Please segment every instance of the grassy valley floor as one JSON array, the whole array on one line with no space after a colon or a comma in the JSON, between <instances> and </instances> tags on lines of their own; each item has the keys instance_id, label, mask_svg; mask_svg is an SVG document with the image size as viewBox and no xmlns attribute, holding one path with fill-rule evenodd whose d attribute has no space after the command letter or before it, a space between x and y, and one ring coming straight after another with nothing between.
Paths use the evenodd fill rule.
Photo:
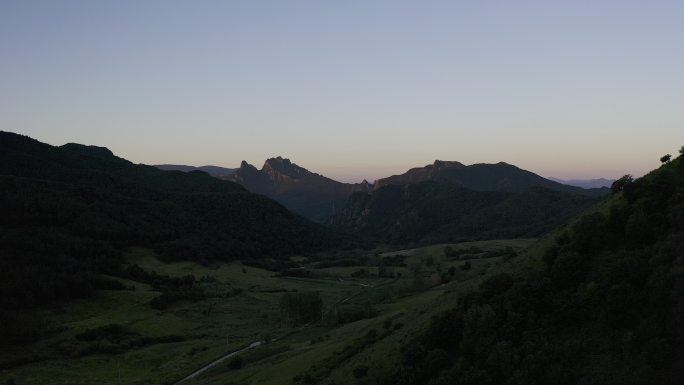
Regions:
<instances>
[{"instance_id":1,"label":"grassy valley floor","mask_svg":"<svg viewBox=\"0 0 684 385\"><path fill-rule=\"evenodd\" d=\"M346 383L354 377L361 383L371 383L385 376L399 358L399 347L425 327L435 313L454 304L459 295L475 285L487 274L521 260L514 257L535 243L532 238L435 245L415 249L393 250L383 247L368 251L340 251L311 260L296 258L306 276L292 277L238 263L210 267L191 262L163 263L147 249L131 249L125 262L157 274L178 277L192 275L205 294L202 298L176 301L164 308L155 308L150 305L160 294L151 284L119 279L127 290L97 290L95 297L52 306L32 313L44 332L39 340L29 344L5 348L0 355L0 383L31 384L173 384L218 358L258 341L263 344L224 361L183 384L235 384ZM279 300L288 292L318 292L323 302L323 321L299 325L284 322ZM354 309L360 319L348 322L329 316L340 309Z\"/></svg>"}]
</instances>

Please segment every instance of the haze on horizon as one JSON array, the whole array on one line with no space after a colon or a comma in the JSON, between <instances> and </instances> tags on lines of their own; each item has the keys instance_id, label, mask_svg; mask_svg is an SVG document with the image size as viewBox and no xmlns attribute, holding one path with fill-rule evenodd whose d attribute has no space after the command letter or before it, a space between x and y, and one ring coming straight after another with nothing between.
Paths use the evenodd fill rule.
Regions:
<instances>
[{"instance_id":1,"label":"haze on horizon","mask_svg":"<svg viewBox=\"0 0 684 385\"><path fill-rule=\"evenodd\" d=\"M401 2L393 1L295 2L70 1L2 1L0 13L0 130L18 132L55 145L73 142L106 146L119 156L139 163L238 166L243 159L259 167L266 158L281 155L312 171L343 181L373 180L441 159L472 163L504 161L543 175L564 178L614 178L629 172L637 176L659 165L658 156L676 152L684 142L684 49L684 3L676 1L516 1Z\"/></svg>"}]
</instances>

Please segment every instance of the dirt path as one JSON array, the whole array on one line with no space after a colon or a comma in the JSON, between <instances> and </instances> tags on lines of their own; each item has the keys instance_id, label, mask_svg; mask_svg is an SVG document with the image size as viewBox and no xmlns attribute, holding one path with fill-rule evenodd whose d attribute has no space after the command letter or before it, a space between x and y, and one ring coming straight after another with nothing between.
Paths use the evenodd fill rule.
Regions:
<instances>
[{"instance_id":1,"label":"dirt path","mask_svg":"<svg viewBox=\"0 0 684 385\"><path fill-rule=\"evenodd\" d=\"M259 346L264 342L261 341L256 341L249 345L249 346L239 350L234 351L223 356L205 366L189 375L181 380L174 384L177 385L189 380L193 379L197 377L211 368L219 364L229 358L235 355L245 351L253 349Z\"/></svg>"}]
</instances>

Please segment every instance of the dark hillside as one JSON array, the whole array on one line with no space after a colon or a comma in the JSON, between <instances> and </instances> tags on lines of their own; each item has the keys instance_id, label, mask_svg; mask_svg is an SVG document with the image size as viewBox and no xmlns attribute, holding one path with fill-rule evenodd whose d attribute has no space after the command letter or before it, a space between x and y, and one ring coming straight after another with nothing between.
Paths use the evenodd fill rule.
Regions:
<instances>
[{"instance_id":1,"label":"dark hillside","mask_svg":"<svg viewBox=\"0 0 684 385\"><path fill-rule=\"evenodd\" d=\"M459 306L436 317L426 332L404 347L404 361L391 383L404 384L681 384L684 377L684 161L681 156L644 177L623 185L609 202L589 212L557 236L553 245L540 255L531 257L532 267L492 276L483 282L478 291L459 299Z\"/></svg>"},{"instance_id":2,"label":"dark hillside","mask_svg":"<svg viewBox=\"0 0 684 385\"><path fill-rule=\"evenodd\" d=\"M346 205L338 211L332 221L333 226L343 231L392 243L404 243L408 242L431 243L451 241L535 237L553 229L596 202L595 198L551 190L543 187L535 187L523 192L479 191L463 188L453 184L430 181L405 185L388 185L370 193L356 193L349 198Z\"/></svg>"},{"instance_id":3,"label":"dark hillside","mask_svg":"<svg viewBox=\"0 0 684 385\"><path fill-rule=\"evenodd\" d=\"M235 183L214 178L202 172L162 171L152 166L136 165L115 156L105 148L72 144L54 147L20 135L0 132L0 204L2 208L0 219L0 306L6 309L46 303L54 299L87 296L93 287L107 284L94 277L94 271L118 275L120 250L130 246L144 246L154 249L166 260L184 259L204 262L245 258L279 257L317 251L332 245L336 240L328 231L290 212L279 204L265 197L250 193Z\"/></svg>"}]
</instances>

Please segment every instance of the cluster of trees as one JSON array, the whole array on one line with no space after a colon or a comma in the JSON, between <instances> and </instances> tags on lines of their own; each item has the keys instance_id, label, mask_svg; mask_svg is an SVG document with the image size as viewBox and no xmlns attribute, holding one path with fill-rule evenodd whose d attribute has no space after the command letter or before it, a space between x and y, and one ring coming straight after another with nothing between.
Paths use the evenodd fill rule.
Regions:
<instances>
[{"instance_id":1,"label":"cluster of trees","mask_svg":"<svg viewBox=\"0 0 684 385\"><path fill-rule=\"evenodd\" d=\"M585 215L557 237L556 242L543 253L543 262L538 268L497 274L484 281L477 290L459 299L458 306L435 317L426 332L405 346L403 364L387 383L411 384L677 384L684 376L684 191L684 162L680 156L639 180L630 180L622 185L611 201Z\"/></svg>"},{"instance_id":2,"label":"cluster of trees","mask_svg":"<svg viewBox=\"0 0 684 385\"><path fill-rule=\"evenodd\" d=\"M364 304L338 304L333 306L325 312L323 319L324 323L332 326L341 325L363 319L370 318L376 315L376 311L370 303Z\"/></svg>"},{"instance_id":3,"label":"cluster of trees","mask_svg":"<svg viewBox=\"0 0 684 385\"><path fill-rule=\"evenodd\" d=\"M490 258L502 256L509 258L517 256L517 253L510 245L503 249L486 251L476 246L472 246L465 248L455 249L451 246L445 246L444 251L445 256L456 260L463 259L486 258Z\"/></svg>"},{"instance_id":4,"label":"cluster of trees","mask_svg":"<svg viewBox=\"0 0 684 385\"><path fill-rule=\"evenodd\" d=\"M178 342L186 340L184 337L176 335L167 335L155 337L144 336L120 324L110 324L86 330L75 335L76 345L71 345L59 346L65 355L76 357L94 354L113 354L153 344Z\"/></svg>"},{"instance_id":5,"label":"cluster of trees","mask_svg":"<svg viewBox=\"0 0 684 385\"><path fill-rule=\"evenodd\" d=\"M280 308L282 317L284 321L292 325L297 325L320 321L322 317L323 302L319 292L289 292L282 295L280 302Z\"/></svg>"}]
</instances>

